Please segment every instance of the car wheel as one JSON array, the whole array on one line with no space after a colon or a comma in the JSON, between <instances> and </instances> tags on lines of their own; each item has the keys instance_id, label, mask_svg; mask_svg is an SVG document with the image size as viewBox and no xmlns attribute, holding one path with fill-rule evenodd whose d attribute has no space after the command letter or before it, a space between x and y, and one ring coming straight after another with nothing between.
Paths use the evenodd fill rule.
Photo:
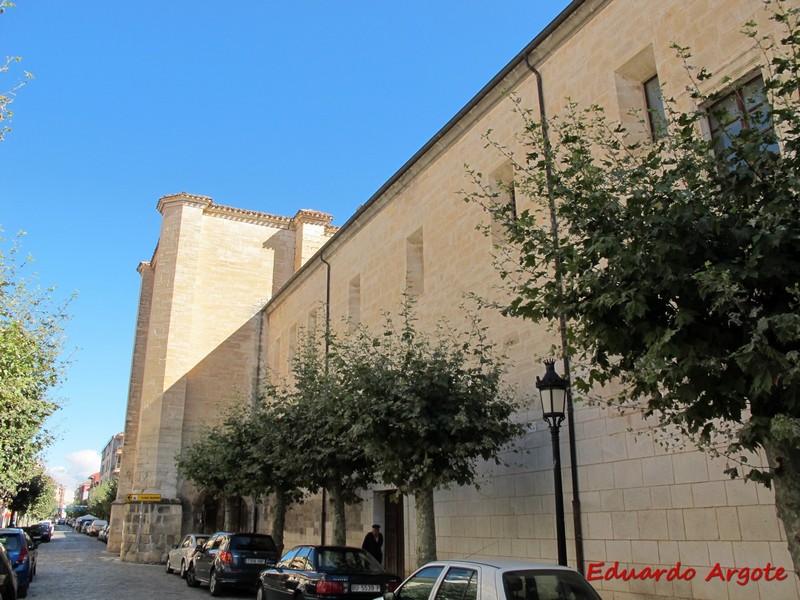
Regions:
<instances>
[{"instance_id":1,"label":"car wheel","mask_svg":"<svg viewBox=\"0 0 800 600\"><path fill-rule=\"evenodd\" d=\"M181 578L184 579L186 578L186 568L185 561L181 560L180 568L179 573Z\"/></svg>"},{"instance_id":2,"label":"car wheel","mask_svg":"<svg viewBox=\"0 0 800 600\"><path fill-rule=\"evenodd\" d=\"M168 556L166 563L166 573L172 573L175 571L174 570L171 565L169 557Z\"/></svg>"},{"instance_id":3,"label":"car wheel","mask_svg":"<svg viewBox=\"0 0 800 600\"><path fill-rule=\"evenodd\" d=\"M262 586L259 584L257 592L256 600L265 600L266 596Z\"/></svg>"},{"instance_id":4,"label":"car wheel","mask_svg":"<svg viewBox=\"0 0 800 600\"><path fill-rule=\"evenodd\" d=\"M28 584L18 588L17 593L17 597L20 598L24 598L27 596L28 590Z\"/></svg>"},{"instance_id":5,"label":"car wheel","mask_svg":"<svg viewBox=\"0 0 800 600\"><path fill-rule=\"evenodd\" d=\"M218 582L216 572L215 570L212 570L209 577L209 591L211 596L218 597L222 595L222 585Z\"/></svg>"},{"instance_id":6,"label":"car wheel","mask_svg":"<svg viewBox=\"0 0 800 600\"><path fill-rule=\"evenodd\" d=\"M193 565L190 564L186 573L186 582L189 587L198 587L200 584L195 575L194 569Z\"/></svg>"}]
</instances>

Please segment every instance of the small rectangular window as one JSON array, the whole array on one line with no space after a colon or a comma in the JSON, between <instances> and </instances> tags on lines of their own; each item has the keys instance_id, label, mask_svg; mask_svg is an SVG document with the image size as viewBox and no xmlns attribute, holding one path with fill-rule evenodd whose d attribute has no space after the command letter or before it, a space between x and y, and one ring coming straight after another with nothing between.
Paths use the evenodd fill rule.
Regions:
<instances>
[{"instance_id":1,"label":"small rectangular window","mask_svg":"<svg viewBox=\"0 0 800 600\"><path fill-rule=\"evenodd\" d=\"M414 296L421 296L424 292L424 257L423 231L422 227L406 239L406 288L408 292Z\"/></svg>"},{"instance_id":2,"label":"small rectangular window","mask_svg":"<svg viewBox=\"0 0 800 600\"><path fill-rule=\"evenodd\" d=\"M667 131L667 123L661 87L658 76L654 76L644 83L644 89L650 129L652 139L655 140L665 136Z\"/></svg>"},{"instance_id":3,"label":"small rectangular window","mask_svg":"<svg viewBox=\"0 0 800 600\"><path fill-rule=\"evenodd\" d=\"M770 111L765 91L763 79L760 75L735 89L711 106L708 111L709 117L709 124L712 138L716 143L715 150L718 155L725 155L728 148L732 146L734 139L744 131L751 129L763 132L772 132L773 126ZM778 145L776 140L771 140L766 146L768 150L778 152Z\"/></svg>"}]
</instances>

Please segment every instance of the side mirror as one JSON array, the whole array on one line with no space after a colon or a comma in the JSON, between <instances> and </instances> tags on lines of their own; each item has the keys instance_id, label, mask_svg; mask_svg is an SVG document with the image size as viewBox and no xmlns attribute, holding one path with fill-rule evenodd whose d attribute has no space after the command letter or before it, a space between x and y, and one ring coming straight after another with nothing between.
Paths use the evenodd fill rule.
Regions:
<instances>
[{"instance_id":1,"label":"side mirror","mask_svg":"<svg viewBox=\"0 0 800 600\"><path fill-rule=\"evenodd\" d=\"M383 596L384 600L395 600L395 592L386 592Z\"/></svg>"}]
</instances>

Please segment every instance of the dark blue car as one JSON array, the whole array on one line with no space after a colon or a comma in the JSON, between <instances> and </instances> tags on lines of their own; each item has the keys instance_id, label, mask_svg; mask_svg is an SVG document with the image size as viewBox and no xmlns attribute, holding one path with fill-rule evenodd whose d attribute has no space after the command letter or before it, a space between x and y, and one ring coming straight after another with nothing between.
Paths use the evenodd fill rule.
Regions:
<instances>
[{"instance_id":1,"label":"dark blue car","mask_svg":"<svg viewBox=\"0 0 800 600\"><path fill-rule=\"evenodd\" d=\"M22 529L16 528L0 529L0 542L4 547L17 575L17 590L19 599L27 596L28 588L36 572L37 545Z\"/></svg>"}]
</instances>

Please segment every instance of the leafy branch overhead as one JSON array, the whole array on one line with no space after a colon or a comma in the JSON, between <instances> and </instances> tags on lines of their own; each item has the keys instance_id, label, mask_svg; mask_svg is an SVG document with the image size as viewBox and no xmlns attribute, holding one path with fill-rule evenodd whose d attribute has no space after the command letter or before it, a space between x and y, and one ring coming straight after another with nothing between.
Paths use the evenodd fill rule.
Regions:
<instances>
[{"instance_id":1,"label":"leafy branch overhead","mask_svg":"<svg viewBox=\"0 0 800 600\"><path fill-rule=\"evenodd\" d=\"M769 469L747 467L746 476L775 486L778 510L789 535L796 568L800 562L800 522L795 508L800 498L800 218L800 102L800 35L797 10L782 2L764 2L774 25L761 35L753 22L743 32L763 51L764 65L745 79L730 83L705 69L693 68L690 50L674 46L687 68L686 95L664 98L663 130L649 129L645 113L632 126L611 122L600 107L568 104L560 115L545 124L517 98L514 106L521 119L520 154L490 139L490 144L514 161L514 189L531 207L515 216L498 198L492 183L474 172L477 189L468 199L482 203L504 227L508 241L518 254L505 253L500 271L514 299L503 308L510 314L544 322L567 318L569 353L586 367L573 381L582 394L614 383L611 404L640 404L666 430L709 449L727 451L735 476L752 451L765 450ZM550 200L555 202L558 236L554 240L550 225ZM710 79L720 92L703 94Z\"/></svg>"}]
</instances>

